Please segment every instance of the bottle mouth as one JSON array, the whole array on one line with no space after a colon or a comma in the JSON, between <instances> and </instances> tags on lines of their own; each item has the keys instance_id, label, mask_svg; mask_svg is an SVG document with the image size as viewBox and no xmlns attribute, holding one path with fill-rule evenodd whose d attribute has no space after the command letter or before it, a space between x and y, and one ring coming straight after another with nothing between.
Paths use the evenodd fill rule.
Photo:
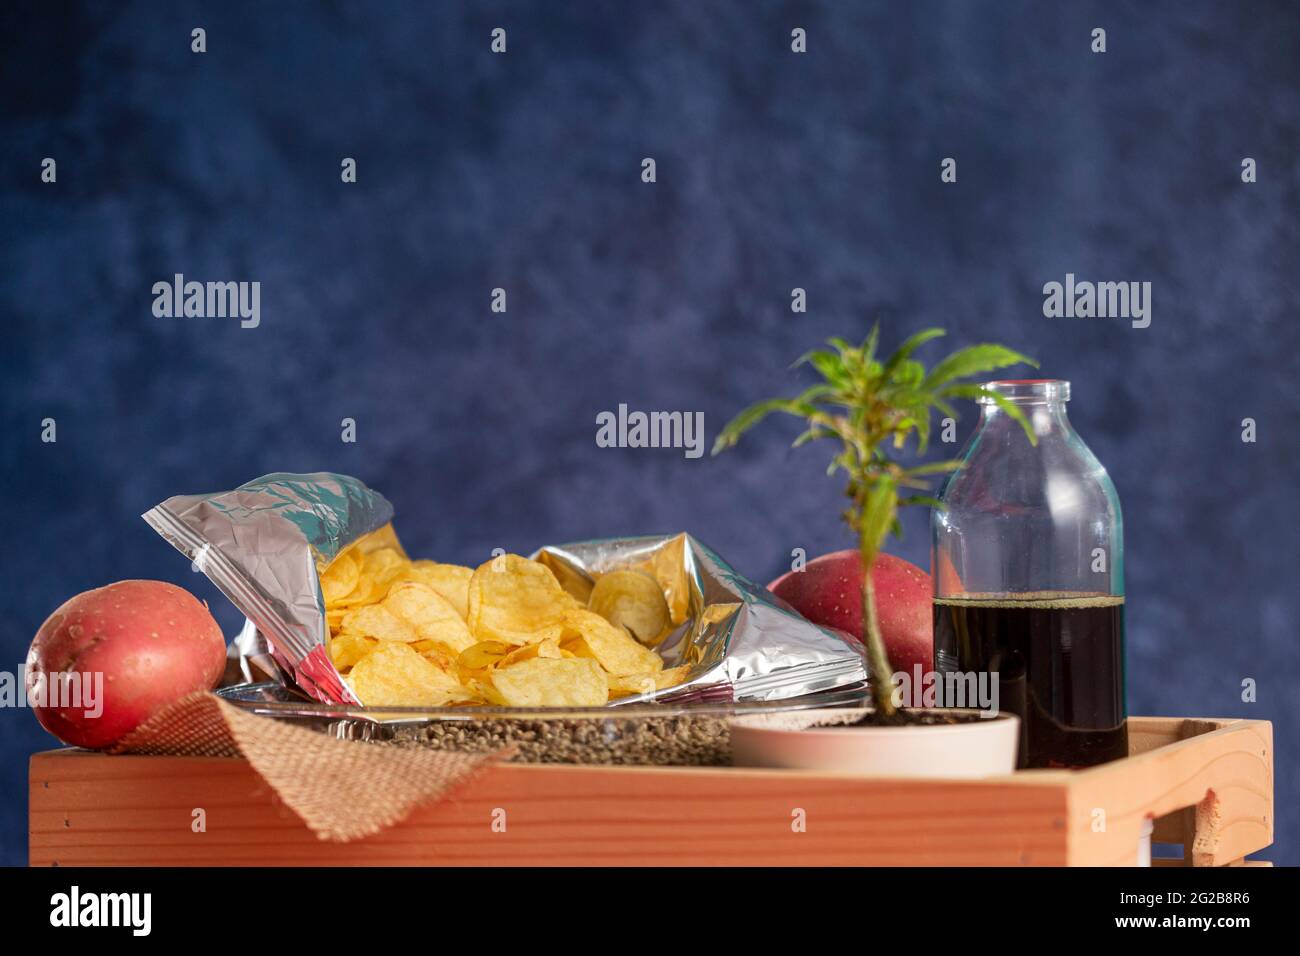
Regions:
<instances>
[{"instance_id":1,"label":"bottle mouth","mask_svg":"<svg viewBox=\"0 0 1300 956\"><path fill-rule=\"evenodd\" d=\"M1056 402L1068 402L1070 398L1070 382L1065 380L1032 379L1028 380L997 380L983 383L984 388L1012 402L1019 404L1038 404ZM980 405L995 405L994 399L983 395L976 400Z\"/></svg>"}]
</instances>

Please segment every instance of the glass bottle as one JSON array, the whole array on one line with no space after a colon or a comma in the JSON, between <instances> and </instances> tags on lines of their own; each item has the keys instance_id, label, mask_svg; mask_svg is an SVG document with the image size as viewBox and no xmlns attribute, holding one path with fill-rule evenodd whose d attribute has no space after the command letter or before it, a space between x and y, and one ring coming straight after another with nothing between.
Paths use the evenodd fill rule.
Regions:
<instances>
[{"instance_id":1,"label":"glass bottle","mask_svg":"<svg viewBox=\"0 0 1300 956\"><path fill-rule=\"evenodd\" d=\"M1000 707L1021 717L1019 767L1082 767L1128 755L1125 694L1122 520L1118 495L1105 469L1074 431L1065 412L1071 384L1058 380L1022 380L985 383L1024 413L1037 440L1032 444L1019 422L990 399L980 398L981 418L976 432L961 455L962 467L949 476L932 517L935 667L940 673L985 674L995 684Z\"/></svg>"}]
</instances>

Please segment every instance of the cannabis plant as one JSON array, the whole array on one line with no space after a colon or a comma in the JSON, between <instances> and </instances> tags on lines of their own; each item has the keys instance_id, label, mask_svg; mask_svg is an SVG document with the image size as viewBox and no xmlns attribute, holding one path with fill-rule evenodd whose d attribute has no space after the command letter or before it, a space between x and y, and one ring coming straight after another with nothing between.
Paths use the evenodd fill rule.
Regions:
<instances>
[{"instance_id":1,"label":"cannabis plant","mask_svg":"<svg viewBox=\"0 0 1300 956\"><path fill-rule=\"evenodd\" d=\"M878 324L860 346L836 337L828 341L830 348L811 351L794 364L811 366L822 379L794 397L761 401L737 415L719 434L712 453L734 446L742 434L773 411L802 418L807 426L792 443L797 447L822 438L840 443L827 472L847 475L846 494L850 503L843 517L857 537L864 576L861 595L863 628L871 690L878 721L897 720L893 697L892 671L880 631L871 569L888 533L900 534L897 508L909 505L941 506L928 492L928 482L961 466L960 460L940 460L905 466L892 458L914 435L916 455L923 455L928 445L932 409L955 418L954 399L985 399L995 403L1020 424L1034 442L1034 434L1019 407L982 385L962 380L970 376L1021 363L1037 366L1037 362L998 344L979 344L955 352L929 369L911 357L918 347L945 334L943 329L931 328L911 336L886 360L877 359Z\"/></svg>"}]
</instances>

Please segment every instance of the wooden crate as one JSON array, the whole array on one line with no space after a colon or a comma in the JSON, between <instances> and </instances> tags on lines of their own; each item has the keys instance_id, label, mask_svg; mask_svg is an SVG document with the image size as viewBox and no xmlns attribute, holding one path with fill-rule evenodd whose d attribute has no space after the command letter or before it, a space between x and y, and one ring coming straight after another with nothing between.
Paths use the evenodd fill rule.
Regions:
<instances>
[{"instance_id":1,"label":"wooden crate","mask_svg":"<svg viewBox=\"0 0 1300 956\"><path fill-rule=\"evenodd\" d=\"M348 844L320 842L241 759L115 756L67 749L37 754L30 765L30 860L33 865L661 865L1131 865L1136 859L1143 819L1153 818L1158 842L1183 845L1182 865L1234 865L1271 843L1273 830L1272 727L1266 720L1130 718L1131 757L1087 771L1028 771L980 781L869 779L795 771L676 768L612 768L513 764L496 766L385 833ZM206 812L206 832L191 832L192 811L201 807Z\"/></svg>"}]
</instances>

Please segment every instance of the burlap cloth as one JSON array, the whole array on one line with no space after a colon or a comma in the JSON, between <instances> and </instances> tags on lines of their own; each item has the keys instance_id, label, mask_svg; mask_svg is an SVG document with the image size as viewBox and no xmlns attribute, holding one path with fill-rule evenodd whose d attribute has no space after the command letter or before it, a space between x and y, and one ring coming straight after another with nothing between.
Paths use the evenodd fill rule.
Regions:
<instances>
[{"instance_id":1,"label":"burlap cloth","mask_svg":"<svg viewBox=\"0 0 1300 956\"><path fill-rule=\"evenodd\" d=\"M345 842L373 834L403 819L414 807L441 799L451 789L511 752L476 754L392 747L333 738L323 733L246 712L208 692L196 692L163 709L118 742L110 752L149 755L216 757L244 757L280 799L321 839Z\"/></svg>"}]
</instances>

